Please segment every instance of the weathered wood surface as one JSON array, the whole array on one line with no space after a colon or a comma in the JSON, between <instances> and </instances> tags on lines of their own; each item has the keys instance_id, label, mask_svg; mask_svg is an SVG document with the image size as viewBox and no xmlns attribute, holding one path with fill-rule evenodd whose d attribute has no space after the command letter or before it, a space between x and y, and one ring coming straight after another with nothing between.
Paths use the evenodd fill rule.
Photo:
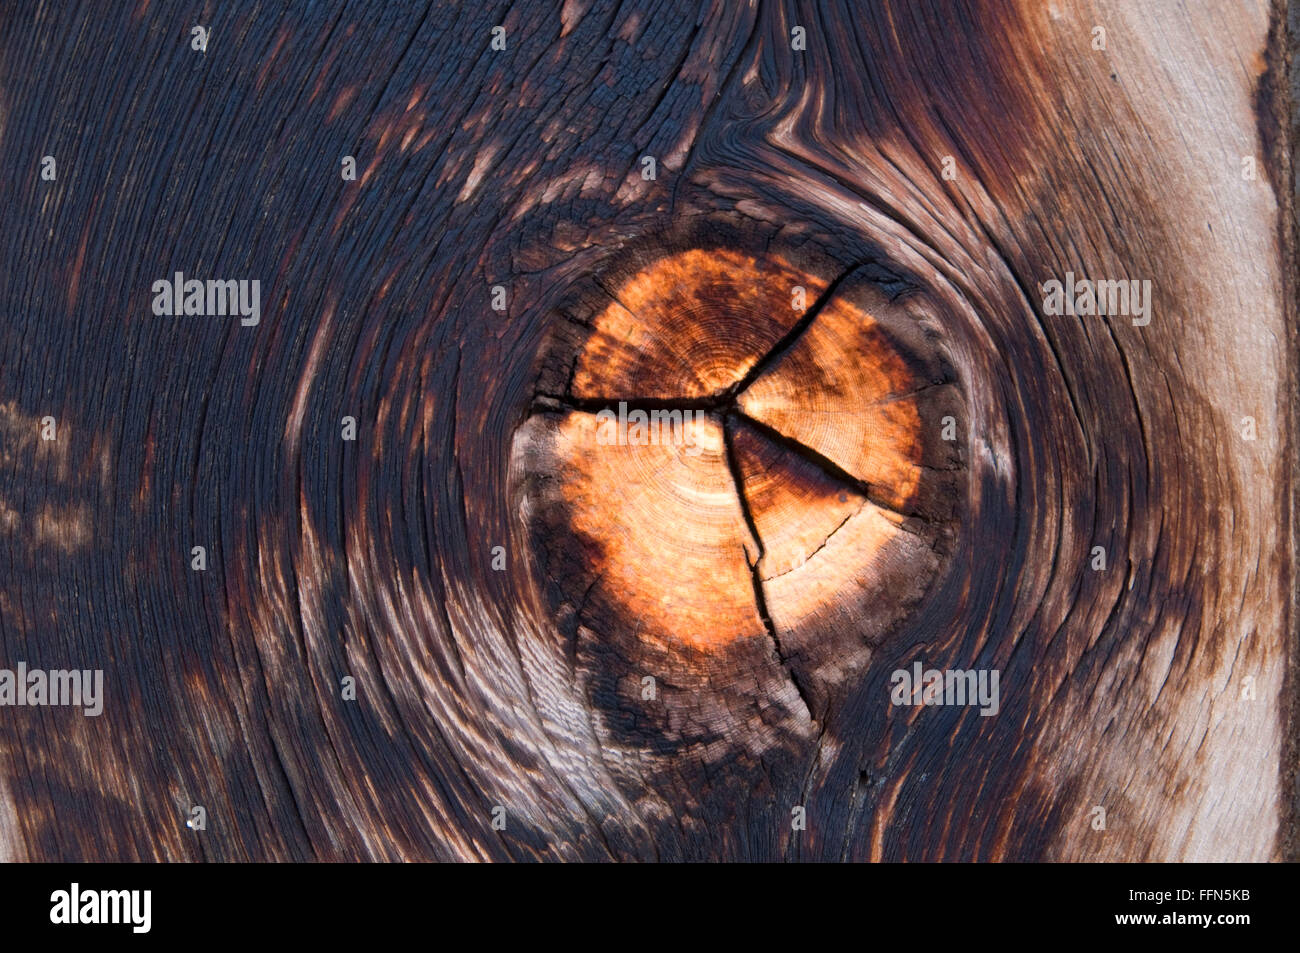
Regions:
<instances>
[{"instance_id":1,"label":"weathered wood surface","mask_svg":"<svg viewBox=\"0 0 1300 953\"><path fill-rule=\"evenodd\" d=\"M0 12L0 177L5 183L0 289L0 667L104 669L105 712L0 707L0 854L10 859L1264 859L1286 857L1295 784L1287 656L1294 663L1295 294L1282 3L1044 2L389 4L194 6L141 2L13 5ZM591 413L618 398L701 408L699 455L595 452ZM153 315L151 285L174 274L261 280L261 321ZM890 704L891 673L914 664L1000 672L1000 711ZM1042 284L1066 276L1151 281L1150 318L1044 315ZM783 309L797 277L815 310L811 322ZM189 43L196 22L211 29L206 54ZM192 806L207 808L207 830L186 829Z\"/></svg>"}]
</instances>

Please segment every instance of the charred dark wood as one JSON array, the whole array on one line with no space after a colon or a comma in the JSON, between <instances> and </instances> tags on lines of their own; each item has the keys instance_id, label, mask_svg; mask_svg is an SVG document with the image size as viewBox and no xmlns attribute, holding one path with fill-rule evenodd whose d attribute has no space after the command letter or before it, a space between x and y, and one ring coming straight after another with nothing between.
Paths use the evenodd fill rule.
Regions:
<instances>
[{"instance_id":1,"label":"charred dark wood","mask_svg":"<svg viewBox=\"0 0 1300 953\"><path fill-rule=\"evenodd\" d=\"M23 5L0 12L0 173L7 184L0 270L0 668L103 670L104 709L0 706L0 855L14 859L872 859L1272 859L1294 854L1296 267L1283 4L966 3L680 4L217 6L200 25L187 4ZM183 276L260 282L259 317L156 314L154 282ZM923 702L916 668L998 675L996 710ZM677 430L668 444L606 443L600 430L622 403ZM1080 313L1082 282L1119 282L1107 315Z\"/></svg>"}]
</instances>

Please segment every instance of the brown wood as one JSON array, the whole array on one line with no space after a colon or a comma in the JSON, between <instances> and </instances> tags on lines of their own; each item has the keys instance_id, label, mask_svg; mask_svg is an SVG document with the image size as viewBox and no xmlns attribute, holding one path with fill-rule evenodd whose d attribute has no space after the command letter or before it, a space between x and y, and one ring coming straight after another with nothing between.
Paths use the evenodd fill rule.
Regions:
<instances>
[{"instance_id":1,"label":"brown wood","mask_svg":"<svg viewBox=\"0 0 1300 953\"><path fill-rule=\"evenodd\" d=\"M0 172L7 191L0 275L0 668L103 669L104 714L91 718L70 707L0 707L0 858L13 859L1269 860L1295 856L1296 247L1285 4L1090 0L777 4L360 5L287 14L274 4L217 5L206 53L190 48L191 9L145 0L126 9L51 4L0 11ZM153 314L153 281L180 273L201 279L259 279L262 320ZM923 669L998 672L999 706L895 704L894 673ZM1150 281L1149 316L1047 314L1048 281ZM602 443L599 412L692 413L668 443ZM185 827L194 805L207 809L207 830Z\"/></svg>"}]
</instances>

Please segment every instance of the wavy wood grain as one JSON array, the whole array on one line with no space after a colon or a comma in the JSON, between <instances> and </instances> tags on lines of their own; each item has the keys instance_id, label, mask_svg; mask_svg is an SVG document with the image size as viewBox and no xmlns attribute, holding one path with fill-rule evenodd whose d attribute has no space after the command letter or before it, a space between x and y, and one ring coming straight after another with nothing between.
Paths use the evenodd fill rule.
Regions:
<instances>
[{"instance_id":1,"label":"wavy wood grain","mask_svg":"<svg viewBox=\"0 0 1300 953\"><path fill-rule=\"evenodd\" d=\"M103 668L108 699L98 719L64 708L0 708L0 855L26 860L679 859L1023 860L1269 859L1293 855L1295 600L1296 268L1282 3L971 2L532 4L193 5L22 4L0 11L0 178L7 183L0 266L0 666ZM663 395L599 391L597 381L668 383L691 398L745 375L790 326L790 315L749 307L758 344L725 354L705 320L697 351L657 339L657 281L634 303L610 298L657 262L702 248L682 278L780 257L815 298L846 271L899 313L897 346L923 366L880 427L904 440L873 461L838 428L820 448L867 484L935 486L907 529L889 516L913 491L857 506L839 532L785 514L829 477L798 454L761 464L764 433L739 437L754 501L719 495L713 528L735 556L694 566L705 540L613 503L634 484L576 480L564 452L586 409L556 399ZM151 314L151 282L174 274L261 280L261 322ZM1044 315L1039 284L1066 274L1152 281L1152 321ZM891 672L924 666L1000 671L1001 711L889 704ZM766 538L767 620L748 594L727 618L754 637L724 640L714 595L752 583L753 523ZM687 615L707 572L707 620L636 622L646 581L682 592ZM809 374L845 378L830 314L803 339L809 365L776 391L796 395ZM572 507L586 511L592 538L623 534L622 578L573 532ZM728 477L725 412L700 463L705 492ZM788 566L817 558L845 572L799 582ZM934 441L935 417L957 420L957 447ZM647 565L647 533L681 555ZM206 54L188 43L196 15L212 30ZM184 826L193 805L207 807L207 831ZM206 572L189 568L194 545L208 551ZM41 180L44 155L57 157L57 181ZM596 328L613 343L587 352Z\"/></svg>"}]
</instances>

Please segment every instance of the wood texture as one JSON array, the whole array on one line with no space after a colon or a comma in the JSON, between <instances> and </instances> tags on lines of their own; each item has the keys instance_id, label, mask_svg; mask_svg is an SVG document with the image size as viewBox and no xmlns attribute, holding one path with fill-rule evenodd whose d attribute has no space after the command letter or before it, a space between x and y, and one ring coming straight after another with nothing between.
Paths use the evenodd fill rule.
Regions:
<instances>
[{"instance_id":1,"label":"wood texture","mask_svg":"<svg viewBox=\"0 0 1300 953\"><path fill-rule=\"evenodd\" d=\"M1284 4L1065 0L778 3L193 5L141 0L130 4L20 4L0 10L0 179L7 182L0 273L0 665L105 670L105 712L0 707L0 855L7 859L329 860L1025 860L1276 859L1294 854L1296 267ZM618 399L702 410L696 456L678 446L606 447L594 440L595 413ZM261 281L261 320L153 315L151 285L174 274ZM890 704L891 673L923 667L1000 672L1000 710ZM1151 282L1151 317L1045 315L1042 284L1067 276ZM790 307L792 283L806 288L812 320ZM211 29L206 53L190 47L196 22ZM207 808L207 830L185 827L192 806Z\"/></svg>"}]
</instances>

